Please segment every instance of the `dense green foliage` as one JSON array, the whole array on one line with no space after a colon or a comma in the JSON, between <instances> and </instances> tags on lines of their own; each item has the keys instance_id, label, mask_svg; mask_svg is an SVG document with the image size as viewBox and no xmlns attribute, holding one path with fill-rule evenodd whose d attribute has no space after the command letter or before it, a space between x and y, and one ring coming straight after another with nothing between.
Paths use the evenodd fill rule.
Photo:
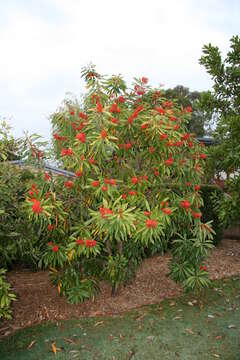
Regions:
<instances>
[{"instance_id":1,"label":"dense green foliage","mask_svg":"<svg viewBox=\"0 0 240 360\"><path fill-rule=\"evenodd\" d=\"M221 217L227 227L235 222L239 222L240 218L240 182L239 178L240 162L240 66L240 40L239 36L233 36L230 40L230 48L225 59L222 58L219 48L211 45L205 45L203 49L203 54L200 60L200 64L202 64L210 75L213 81L213 91L205 93L202 99L202 108L206 111L215 119L216 123L215 137L218 141L218 145L211 150L211 153L213 172L219 172L223 171L234 174L234 177L225 185L229 186L229 193L231 197L222 202L221 211Z\"/></svg>"}]
</instances>

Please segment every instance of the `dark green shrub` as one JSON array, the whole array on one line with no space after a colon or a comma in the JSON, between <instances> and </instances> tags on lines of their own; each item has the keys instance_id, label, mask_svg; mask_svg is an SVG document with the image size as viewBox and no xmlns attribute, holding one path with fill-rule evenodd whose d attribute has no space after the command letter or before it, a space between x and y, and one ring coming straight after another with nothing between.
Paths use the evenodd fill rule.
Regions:
<instances>
[{"instance_id":1,"label":"dark green shrub","mask_svg":"<svg viewBox=\"0 0 240 360\"><path fill-rule=\"evenodd\" d=\"M217 198L219 200L223 199L224 193L222 189L220 187L212 185L201 185L200 193L204 203L203 207L201 207L201 211L203 215L202 220L203 222L207 222L212 220L212 227L215 232L215 234L213 240L214 245L218 245L222 239L223 237L223 232L224 228L219 218L219 214L216 206L216 202L217 201L213 200Z\"/></svg>"}]
</instances>

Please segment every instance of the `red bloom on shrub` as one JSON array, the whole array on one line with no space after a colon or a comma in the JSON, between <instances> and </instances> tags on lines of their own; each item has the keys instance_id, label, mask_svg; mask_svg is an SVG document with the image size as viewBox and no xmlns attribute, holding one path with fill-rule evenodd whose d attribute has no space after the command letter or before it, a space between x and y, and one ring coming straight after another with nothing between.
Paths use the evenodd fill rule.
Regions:
<instances>
[{"instance_id":1,"label":"red bloom on shrub","mask_svg":"<svg viewBox=\"0 0 240 360\"><path fill-rule=\"evenodd\" d=\"M72 188L74 185L73 181L66 181L64 184L65 187L68 188Z\"/></svg>"},{"instance_id":2,"label":"red bloom on shrub","mask_svg":"<svg viewBox=\"0 0 240 360\"><path fill-rule=\"evenodd\" d=\"M111 121L112 123L117 124L118 124L118 119L116 118L112 118Z\"/></svg>"},{"instance_id":3,"label":"red bloom on shrub","mask_svg":"<svg viewBox=\"0 0 240 360\"><path fill-rule=\"evenodd\" d=\"M78 116L83 119L86 120L88 119L88 117L85 113L81 112L79 112Z\"/></svg>"},{"instance_id":4,"label":"red bloom on shrub","mask_svg":"<svg viewBox=\"0 0 240 360\"><path fill-rule=\"evenodd\" d=\"M136 192L131 190L127 193L131 196L137 195L136 194Z\"/></svg>"},{"instance_id":5,"label":"red bloom on shrub","mask_svg":"<svg viewBox=\"0 0 240 360\"><path fill-rule=\"evenodd\" d=\"M76 140L77 138L80 142L85 143L86 139L86 134L81 132L77 134L76 135Z\"/></svg>"},{"instance_id":6,"label":"red bloom on shrub","mask_svg":"<svg viewBox=\"0 0 240 360\"><path fill-rule=\"evenodd\" d=\"M97 179L96 181L93 181L92 184L93 187L97 187L101 184L100 183Z\"/></svg>"},{"instance_id":7,"label":"red bloom on shrub","mask_svg":"<svg viewBox=\"0 0 240 360\"><path fill-rule=\"evenodd\" d=\"M116 100L116 102L123 103L126 101L125 97L121 95L122 96L119 96Z\"/></svg>"},{"instance_id":8,"label":"red bloom on shrub","mask_svg":"<svg viewBox=\"0 0 240 360\"><path fill-rule=\"evenodd\" d=\"M122 199L126 200L125 199L127 198L127 194L123 193L125 194L122 194L121 198L122 196Z\"/></svg>"},{"instance_id":9,"label":"red bloom on shrub","mask_svg":"<svg viewBox=\"0 0 240 360\"><path fill-rule=\"evenodd\" d=\"M105 218L105 215L113 215L114 213L111 209L102 207L99 209L100 214L102 218Z\"/></svg>"},{"instance_id":10,"label":"red bloom on shrub","mask_svg":"<svg viewBox=\"0 0 240 360\"><path fill-rule=\"evenodd\" d=\"M79 170L80 171L76 171L75 174L77 177L81 177L83 174L83 172Z\"/></svg>"},{"instance_id":11,"label":"red bloom on shrub","mask_svg":"<svg viewBox=\"0 0 240 360\"><path fill-rule=\"evenodd\" d=\"M63 148L61 151L61 155L64 156L73 156L73 150L70 148Z\"/></svg>"},{"instance_id":12,"label":"red bloom on shrub","mask_svg":"<svg viewBox=\"0 0 240 360\"><path fill-rule=\"evenodd\" d=\"M159 137L160 140L166 140L168 138L168 134L160 134Z\"/></svg>"},{"instance_id":13,"label":"red bloom on shrub","mask_svg":"<svg viewBox=\"0 0 240 360\"><path fill-rule=\"evenodd\" d=\"M200 185L196 185L195 187L195 191L198 192L200 189Z\"/></svg>"},{"instance_id":14,"label":"red bloom on shrub","mask_svg":"<svg viewBox=\"0 0 240 360\"><path fill-rule=\"evenodd\" d=\"M54 245L52 248L53 253L54 252L58 252L59 250L59 246L58 245Z\"/></svg>"},{"instance_id":15,"label":"red bloom on shrub","mask_svg":"<svg viewBox=\"0 0 240 360\"><path fill-rule=\"evenodd\" d=\"M47 243L48 246L52 246L53 244L53 242L51 241Z\"/></svg>"},{"instance_id":16,"label":"red bloom on shrub","mask_svg":"<svg viewBox=\"0 0 240 360\"><path fill-rule=\"evenodd\" d=\"M191 185L192 184L188 181L186 184L187 187L190 187Z\"/></svg>"},{"instance_id":17,"label":"red bloom on shrub","mask_svg":"<svg viewBox=\"0 0 240 360\"><path fill-rule=\"evenodd\" d=\"M95 247L96 246L96 242L97 241L93 240L88 239L87 241L86 239L86 247Z\"/></svg>"},{"instance_id":18,"label":"red bloom on shrub","mask_svg":"<svg viewBox=\"0 0 240 360\"><path fill-rule=\"evenodd\" d=\"M207 157L207 155L202 153L200 154L199 155L200 159L206 159Z\"/></svg>"},{"instance_id":19,"label":"red bloom on shrub","mask_svg":"<svg viewBox=\"0 0 240 360\"><path fill-rule=\"evenodd\" d=\"M146 222L146 227L149 228L155 228L156 227L158 223L157 220L151 219L147 219Z\"/></svg>"},{"instance_id":20,"label":"red bloom on shrub","mask_svg":"<svg viewBox=\"0 0 240 360\"><path fill-rule=\"evenodd\" d=\"M178 119L175 117L171 116L168 118L172 121L176 121Z\"/></svg>"},{"instance_id":21,"label":"red bloom on shrub","mask_svg":"<svg viewBox=\"0 0 240 360\"><path fill-rule=\"evenodd\" d=\"M50 181L51 177L46 171L44 178L47 182L49 179Z\"/></svg>"},{"instance_id":22,"label":"red bloom on shrub","mask_svg":"<svg viewBox=\"0 0 240 360\"><path fill-rule=\"evenodd\" d=\"M144 211L144 215L147 216L151 216L152 214L152 212L150 211Z\"/></svg>"},{"instance_id":23,"label":"red bloom on shrub","mask_svg":"<svg viewBox=\"0 0 240 360\"><path fill-rule=\"evenodd\" d=\"M89 161L92 165L95 164L95 160L92 158L90 159L89 160Z\"/></svg>"},{"instance_id":24,"label":"red bloom on shrub","mask_svg":"<svg viewBox=\"0 0 240 360\"><path fill-rule=\"evenodd\" d=\"M70 113L70 115L75 115L75 111L73 110L71 110Z\"/></svg>"},{"instance_id":25,"label":"red bloom on shrub","mask_svg":"<svg viewBox=\"0 0 240 360\"><path fill-rule=\"evenodd\" d=\"M37 214L39 214L43 212L43 209L40 205L40 201L39 201L35 199L33 199L32 211Z\"/></svg>"},{"instance_id":26,"label":"red bloom on shrub","mask_svg":"<svg viewBox=\"0 0 240 360\"><path fill-rule=\"evenodd\" d=\"M193 142L189 141L188 143L188 147L192 148L194 146Z\"/></svg>"},{"instance_id":27,"label":"red bloom on shrub","mask_svg":"<svg viewBox=\"0 0 240 360\"><path fill-rule=\"evenodd\" d=\"M180 205L182 206L180 207L186 210L188 210L189 209L191 205L189 201L185 200L184 200L182 201L181 201Z\"/></svg>"},{"instance_id":28,"label":"red bloom on shrub","mask_svg":"<svg viewBox=\"0 0 240 360\"><path fill-rule=\"evenodd\" d=\"M145 90L142 86L136 85L135 84L134 89L138 96L139 95L144 95L145 91Z\"/></svg>"},{"instance_id":29,"label":"red bloom on shrub","mask_svg":"<svg viewBox=\"0 0 240 360\"><path fill-rule=\"evenodd\" d=\"M34 190L31 190L28 192L30 196L34 196L35 195L33 191Z\"/></svg>"},{"instance_id":30,"label":"red bloom on shrub","mask_svg":"<svg viewBox=\"0 0 240 360\"><path fill-rule=\"evenodd\" d=\"M107 191L107 186L104 186L104 185L101 187L102 191L105 191L103 192Z\"/></svg>"},{"instance_id":31,"label":"red bloom on shrub","mask_svg":"<svg viewBox=\"0 0 240 360\"><path fill-rule=\"evenodd\" d=\"M155 152L155 148L153 147L149 147L149 151L151 154Z\"/></svg>"},{"instance_id":32,"label":"red bloom on shrub","mask_svg":"<svg viewBox=\"0 0 240 360\"><path fill-rule=\"evenodd\" d=\"M116 179L106 179L108 178L104 179L104 183L107 184L109 184L115 186L116 184Z\"/></svg>"},{"instance_id":33,"label":"red bloom on shrub","mask_svg":"<svg viewBox=\"0 0 240 360\"><path fill-rule=\"evenodd\" d=\"M147 123L145 123L141 125L141 129L144 130L148 128L149 126L149 124Z\"/></svg>"},{"instance_id":34,"label":"red bloom on shrub","mask_svg":"<svg viewBox=\"0 0 240 360\"><path fill-rule=\"evenodd\" d=\"M207 271L207 267L205 266L200 266L200 270Z\"/></svg>"},{"instance_id":35,"label":"red bloom on shrub","mask_svg":"<svg viewBox=\"0 0 240 360\"><path fill-rule=\"evenodd\" d=\"M106 138L108 133L107 132L106 130L102 130L101 133L101 138L104 139Z\"/></svg>"},{"instance_id":36,"label":"red bloom on shrub","mask_svg":"<svg viewBox=\"0 0 240 360\"><path fill-rule=\"evenodd\" d=\"M190 113L192 112L192 107L191 106L187 106L185 109L185 112Z\"/></svg>"},{"instance_id":37,"label":"red bloom on shrub","mask_svg":"<svg viewBox=\"0 0 240 360\"><path fill-rule=\"evenodd\" d=\"M190 134L188 133L184 133L186 134L183 134L181 138L184 140L189 140L190 138Z\"/></svg>"},{"instance_id":38,"label":"red bloom on shrub","mask_svg":"<svg viewBox=\"0 0 240 360\"><path fill-rule=\"evenodd\" d=\"M202 213L201 212L197 213L199 212L193 212L193 217L196 219L200 219L202 217Z\"/></svg>"},{"instance_id":39,"label":"red bloom on shrub","mask_svg":"<svg viewBox=\"0 0 240 360\"><path fill-rule=\"evenodd\" d=\"M155 177L156 175L158 177L160 174L158 170L154 170Z\"/></svg>"},{"instance_id":40,"label":"red bloom on shrub","mask_svg":"<svg viewBox=\"0 0 240 360\"><path fill-rule=\"evenodd\" d=\"M137 177L132 177L132 181L131 179L132 184L136 185L139 181Z\"/></svg>"},{"instance_id":41,"label":"red bloom on shrub","mask_svg":"<svg viewBox=\"0 0 240 360\"><path fill-rule=\"evenodd\" d=\"M175 130L179 130L180 129L180 125L178 124L173 127L174 132Z\"/></svg>"},{"instance_id":42,"label":"red bloom on shrub","mask_svg":"<svg viewBox=\"0 0 240 360\"><path fill-rule=\"evenodd\" d=\"M85 243L84 239L76 239L76 244L79 245L84 245Z\"/></svg>"},{"instance_id":43,"label":"red bloom on shrub","mask_svg":"<svg viewBox=\"0 0 240 360\"><path fill-rule=\"evenodd\" d=\"M50 225L49 223L47 227L49 231L53 231L55 228L55 226L51 224Z\"/></svg>"},{"instance_id":44,"label":"red bloom on shrub","mask_svg":"<svg viewBox=\"0 0 240 360\"><path fill-rule=\"evenodd\" d=\"M171 157L165 161L165 165L167 166L171 166L172 165L174 161L172 157Z\"/></svg>"},{"instance_id":45,"label":"red bloom on shrub","mask_svg":"<svg viewBox=\"0 0 240 360\"><path fill-rule=\"evenodd\" d=\"M98 102L96 106L97 111L98 113L102 113L103 108L102 104Z\"/></svg>"},{"instance_id":46,"label":"red bloom on shrub","mask_svg":"<svg viewBox=\"0 0 240 360\"><path fill-rule=\"evenodd\" d=\"M120 107L119 109L117 103L113 103L109 111L112 113L120 113L121 109L120 111Z\"/></svg>"},{"instance_id":47,"label":"red bloom on shrub","mask_svg":"<svg viewBox=\"0 0 240 360\"><path fill-rule=\"evenodd\" d=\"M173 102L167 101L165 101L162 105L165 107L169 107L169 108L173 106Z\"/></svg>"},{"instance_id":48,"label":"red bloom on shrub","mask_svg":"<svg viewBox=\"0 0 240 360\"><path fill-rule=\"evenodd\" d=\"M129 150L132 146L132 144L131 143L128 143L124 144L124 146L125 150Z\"/></svg>"},{"instance_id":49,"label":"red bloom on shrub","mask_svg":"<svg viewBox=\"0 0 240 360\"><path fill-rule=\"evenodd\" d=\"M56 140L64 141L68 138L65 136L61 136L55 133L54 132L53 136L55 139Z\"/></svg>"},{"instance_id":50,"label":"red bloom on shrub","mask_svg":"<svg viewBox=\"0 0 240 360\"><path fill-rule=\"evenodd\" d=\"M141 80L143 84L147 84L148 82L148 78L144 77L143 76Z\"/></svg>"},{"instance_id":51,"label":"red bloom on shrub","mask_svg":"<svg viewBox=\"0 0 240 360\"><path fill-rule=\"evenodd\" d=\"M169 208L163 208L162 210L165 214L170 215L172 214L172 210Z\"/></svg>"},{"instance_id":52,"label":"red bloom on shrub","mask_svg":"<svg viewBox=\"0 0 240 360\"><path fill-rule=\"evenodd\" d=\"M155 109L160 115L164 115L165 113L165 109L164 109L161 107L156 107Z\"/></svg>"}]
</instances>

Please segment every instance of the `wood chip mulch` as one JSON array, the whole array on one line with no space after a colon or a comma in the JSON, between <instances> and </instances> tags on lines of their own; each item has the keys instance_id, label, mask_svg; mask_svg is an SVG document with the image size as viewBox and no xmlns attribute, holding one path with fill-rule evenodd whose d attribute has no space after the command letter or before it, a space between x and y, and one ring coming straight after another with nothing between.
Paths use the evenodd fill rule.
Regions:
<instances>
[{"instance_id":1,"label":"wood chip mulch","mask_svg":"<svg viewBox=\"0 0 240 360\"><path fill-rule=\"evenodd\" d=\"M75 305L68 304L65 299L59 297L56 287L51 284L48 271L44 271L32 272L28 270L14 271L8 273L8 280L11 284L18 300L13 305L13 320L0 323L0 336L6 336L18 329L40 323L46 321L50 321L90 316L109 315L116 315L131 309L144 305L157 303L166 298L174 297L182 293L182 289L166 276L168 272L168 262L171 257L168 253L162 256L157 255L144 261L138 270L135 279L125 287L122 287L117 295L112 298L110 286L101 282L100 288L101 290L94 300L85 301L83 304ZM212 279L218 279L235 275L240 275L240 240L225 240L221 242L220 246L213 250L206 264L207 265Z\"/></svg>"}]
</instances>

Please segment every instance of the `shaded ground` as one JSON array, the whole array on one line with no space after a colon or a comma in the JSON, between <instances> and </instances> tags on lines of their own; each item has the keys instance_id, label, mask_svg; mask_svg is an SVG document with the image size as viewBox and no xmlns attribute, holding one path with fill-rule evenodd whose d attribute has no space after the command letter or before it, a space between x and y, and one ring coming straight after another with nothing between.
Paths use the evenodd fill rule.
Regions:
<instances>
[{"instance_id":1,"label":"shaded ground","mask_svg":"<svg viewBox=\"0 0 240 360\"><path fill-rule=\"evenodd\" d=\"M198 302L190 295L185 295L175 299L164 300L161 304L147 306L113 317L83 318L76 320L52 322L18 331L13 335L6 338L0 342L1 360L62 359L77 359L88 360L92 359L113 360L128 360L132 359L143 360L163 359L168 360L209 360L213 359L240 360L240 324L239 320L240 296L240 277L213 282L212 289L207 290Z\"/></svg>"},{"instance_id":2,"label":"shaded ground","mask_svg":"<svg viewBox=\"0 0 240 360\"><path fill-rule=\"evenodd\" d=\"M87 301L82 304L76 305L68 304L65 299L59 297L56 287L51 284L47 270L34 273L27 270L23 271L10 272L7 277L19 299L13 305L13 320L9 322L4 322L0 327L0 336L8 335L17 329L46 321L69 319L87 316L108 315L118 314L131 309L144 305L158 303L163 299L179 295L183 291L172 281L166 277L168 270L168 262L170 258L169 253L163 256L156 256L145 260L139 269L136 277L132 282L125 287L121 288L119 294L112 298L110 288L107 284L101 284L101 292L97 296L94 301ZM214 249L207 263L210 273L211 279L218 279L235 275L240 275L240 241L228 240L224 240L219 247Z\"/></svg>"}]
</instances>

